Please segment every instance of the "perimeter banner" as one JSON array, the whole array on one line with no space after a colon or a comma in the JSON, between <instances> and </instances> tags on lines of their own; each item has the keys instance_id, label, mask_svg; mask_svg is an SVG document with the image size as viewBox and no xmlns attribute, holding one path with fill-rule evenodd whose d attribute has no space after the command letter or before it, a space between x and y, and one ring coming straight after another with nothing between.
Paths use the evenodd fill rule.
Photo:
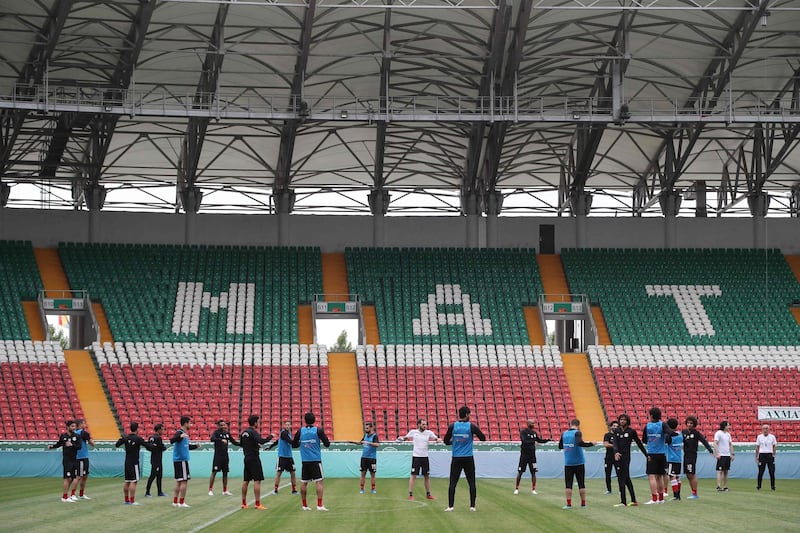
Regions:
<instances>
[{"instance_id":1,"label":"perimeter banner","mask_svg":"<svg viewBox=\"0 0 800 533\"><path fill-rule=\"evenodd\" d=\"M800 407L764 407L758 406L758 419L768 421L795 421L800 422Z\"/></svg>"}]
</instances>

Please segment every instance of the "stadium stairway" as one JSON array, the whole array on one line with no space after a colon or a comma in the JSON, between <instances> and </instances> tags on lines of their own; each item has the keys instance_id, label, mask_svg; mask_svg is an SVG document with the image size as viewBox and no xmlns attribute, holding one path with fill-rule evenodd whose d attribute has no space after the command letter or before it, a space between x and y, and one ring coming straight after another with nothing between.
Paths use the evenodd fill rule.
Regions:
<instances>
[{"instance_id":1,"label":"stadium stairway","mask_svg":"<svg viewBox=\"0 0 800 533\"><path fill-rule=\"evenodd\" d=\"M363 423L358 375L355 353L328 353L328 364L332 422L333 422L333 435L329 435L332 439L341 440L360 440L363 434Z\"/></svg>"},{"instance_id":2,"label":"stadium stairway","mask_svg":"<svg viewBox=\"0 0 800 533\"><path fill-rule=\"evenodd\" d=\"M602 407L589 362L585 353L563 354L561 356L565 375L575 411L574 416L580 420L584 440L591 441L601 441L608 428L605 423L606 417Z\"/></svg>"},{"instance_id":3,"label":"stadium stairway","mask_svg":"<svg viewBox=\"0 0 800 533\"><path fill-rule=\"evenodd\" d=\"M31 340L36 341L44 341L46 337L44 329L39 312L38 301L23 301L22 305Z\"/></svg>"},{"instance_id":4,"label":"stadium stairway","mask_svg":"<svg viewBox=\"0 0 800 533\"><path fill-rule=\"evenodd\" d=\"M299 344L304 344L309 345L314 343L312 310L310 305L300 305L297 307L298 325L298 336Z\"/></svg>"},{"instance_id":5,"label":"stadium stairway","mask_svg":"<svg viewBox=\"0 0 800 533\"><path fill-rule=\"evenodd\" d=\"M375 306L371 305L362 305L362 317L364 321L364 325L366 337L366 345L376 345L380 344L380 337Z\"/></svg>"},{"instance_id":6,"label":"stadium stairway","mask_svg":"<svg viewBox=\"0 0 800 533\"><path fill-rule=\"evenodd\" d=\"M564 271L560 255L556 254L539 254L536 256L542 281L544 292L548 297L548 301L558 300L558 295L565 295L570 293L569 288Z\"/></svg>"},{"instance_id":7,"label":"stadium stairway","mask_svg":"<svg viewBox=\"0 0 800 533\"><path fill-rule=\"evenodd\" d=\"M800 255L784 255L785 258L790 268L798 282L800 283Z\"/></svg>"},{"instance_id":8,"label":"stadium stairway","mask_svg":"<svg viewBox=\"0 0 800 533\"><path fill-rule=\"evenodd\" d=\"M323 292L330 298L336 299L336 295L344 295L349 294L345 257L344 253L321 253L322 265L322 274Z\"/></svg>"},{"instance_id":9,"label":"stadium stairway","mask_svg":"<svg viewBox=\"0 0 800 533\"><path fill-rule=\"evenodd\" d=\"M97 440L116 440L120 434L120 430L109 406L107 398L99 379L98 375L89 352L84 350L65 350L64 355L80 404L93 438Z\"/></svg>"},{"instance_id":10,"label":"stadium stairway","mask_svg":"<svg viewBox=\"0 0 800 533\"><path fill-rule=\"evenodd\" d=\"M612 344L606 322L600 306L596 306L592 305L591 309L595 324L598 337L598 343L601 345L610 345Z\"/></svg>"},{"instance_id":11,"label":"stadium stairway","mask_svg":"<svg viewBox=\"0 0 800 533\"><path fill-rule=\"evenodd\" d=\"M538 308L530 306L524 306L523 309L524 314L529 337L530 345L539 346L547 344L545 340L545 335L541 325L540 316L538 310Z\"/></svg>"},{"instance_id":12,"label":"stadium stairway","mask_svg":"<svg viewBox=\"0 0 800 533\"><path fill-rule=\"evenodd\" d=\"M104 309L101 303L97 302L93 302L92 306L97 323L100 337L97 341L103 343L107 342L112 343L114 342L113 335Z\"/></svg>"},{"instance_id":13,"label":"stadium stairway","mask_svg":"<svg viewBox=\"0 0 800 533\"><path fill-rule=\"evenodd\" d=\"M34 254L45 291L47 291L48 296L60 296L59 292L50 293L50 291L60 291L69 290L70 286L59 256L57 248L34 248Z\"/></svg>"}]
</instances>

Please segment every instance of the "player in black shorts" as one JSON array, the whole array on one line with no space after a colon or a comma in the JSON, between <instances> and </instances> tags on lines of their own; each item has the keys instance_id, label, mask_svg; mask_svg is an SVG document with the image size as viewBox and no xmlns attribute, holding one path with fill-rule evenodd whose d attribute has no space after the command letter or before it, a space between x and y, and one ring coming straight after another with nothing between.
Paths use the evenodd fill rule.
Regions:
<instances>
[{"instance_id":1,"label":"player in black shorts","mask_svg":"<svg viewBox=\"0 0 800 533\"><path fill-rule=\"evenodd\" d=\"M140 466L139 462L141 448L144 447L149 450L151 445L138 435L138 423L133 421L130 425L130 434L120 438L116 443L116 448L124 445L125 449L124 484L124 496L126 505L140 505L135 500L135 493L140 475Z\"/></svg>"},{"instance_id":2,"label":"player in black shorts","mask_svg":"<svg viewBox=\"0 0 800 533\"><path fill-rule=\"evenodd\" d=\"M538 470L536 455L536 444L550 442L550 439L541 438L535 430L535 421L528 419L525 428L520 429L521 450L517 472L514 494L518 494L521 479L526 470L530 470L532 487L532 494L536 495L536 474Z\"/></svg>"},{"instance_id":3,"label":"player in black shorts","mask_svg":"<svg viewBox=\"0 0 800 533\"><path fill-rule=\"evenodd\" d=\"M82 440L79 435L75 432L77 426L74 420L67 420L66 425L67 431L61 434L57 442L47 447L47 449L51 449L62 448L63 481L63 492L61 501L67 503L77 502L77 497L70 497L70 489L74 492L79 482L78 469L77 452L82 445Z\"/></svg>"},{"instance_id":4,"label":"player in black shorts","mask_svg":"<svg viewBox=\"0 0 800 533\"><path fill-rule=\"evenodd\" d=\"M616 462L614 456L614 441L619 425L618 421L615 420L610 423L608 432L604 436L603 441L603 445L605 448L604 469L606 489L606 495L612 494L611 483L611 475L612 469L616 470Z\"/></svg>"},{"instance_id":5,"label":"player in black shorts","mask_svg":"<svg viewBox=\"0 0 800 533\"><path fill-rule=\"evenodd\" d=\"M156 481L158 496L163 497L168 495L162 491L163 467L163 453L167 448L164 444L162 436L164 431L163 424L156 424L154 427L154 434L149 437L148 442L150 444L151 460L150 458L151 470L147 484L145 497L151 497L150 491L153 481Z\"/></svg>"},{"instance_id":6,"label":"player in black shorts","mask_svg":"<svg viewBox=\"0 0 800 533\"><path fill-rule=\"evenodd\" d=\"M250 480L254 482L255 509L264 510L265 508L261 503L261 482L264 478L263 470L260 459L259 454L260 447L273 439L272 433L266 437L262 437L257 430L259 419L259 415L250 415L248 418L248 428L241 433L240 438L240 445L242 448L244 456L244 470L242 488L242 508L247 510L247 493Z\"/></svg>"},{"instance_id":7,"label":"player in black shorts","mask_svg":"<svg viewBox=\"0 0 800 533\"><path fill-rule=\"evenodd\" d=\"M214 452L211 475L209 483L209 490L208 495L213 497L213 486L217 472L221 472L223 479L223 495L233 495L228 489L229 455L228 451L230 443L240 447L240 443L230 434L227 421L222 420L217 420L217 429L211 434L210 439L214 446Z\"/></svg>"},{"instance_id":8,"label":"player in black shorts","mask_svg":"<svg viewBox=\"0 0 800 533\"><path fill-rule=\"evenodd\" d=\"M687 499L698 499L699 497L697 493L698 485L696 474L696 467L699 445L701 442L709 452L713 455L714 451L709 443L702 433L696 429L698 425L698 421L696 417L692 416L687 416L685 420L685 429L682 430L684 451L684 458L683 471L689 482L692 493Z\"/></svg>"},{"instance_id":9,"label":"player in black shorts","mask_svg":"<svg viewBox=\"0 0 800 533\"><path fill-rule=\"evenodd\" d=\"M273 494L278 494L280 479L283 472L290 472L290 477L292 489L292 494L298 494L296 479L295 466L292 451L292 444L293 436L291 430L291 422L287 420L284 423L278 439L274 443L269 446L269 450L277 446L278 448L278 454Z\"/></svg>"}]
</instances>

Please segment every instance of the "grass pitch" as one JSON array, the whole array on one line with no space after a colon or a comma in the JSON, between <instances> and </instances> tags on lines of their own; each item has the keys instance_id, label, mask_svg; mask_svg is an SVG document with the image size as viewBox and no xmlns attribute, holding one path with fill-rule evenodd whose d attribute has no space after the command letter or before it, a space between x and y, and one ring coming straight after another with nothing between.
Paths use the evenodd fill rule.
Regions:
<instances>
[{"instance_id":1,"label":"grass pitch","mask_svg":"<svg viewBox=\"0 0 800 533\"><path fill-rule=\"evenodd\" d=\"M207 496L207 479L195 479L190 482L187 499L191 509L172 508L172 498L144 498L144 484L140 483L137 495L140 506L123 506L122 481L118 479L90 479L86 490L93 500L67 504L60 501L61 480L53 478L7 478L0 480L0 531L46 532L87 527L97 531L127 531L160 530L194 532L279 530L285 532L323 531L327 532L460 531L469 530L570 532L603 531L649 531L655 528L735 532L747 531L800 532L800 480L778 480L777 491L755 491L755 480L731 480L729 493L716 493L714 480L700 479L700 499L633 508L614 508L618 495L606 495L603 480L587 479L588 508L565 511L563 481L553 479L540 479L537 485L538 496L530 494L529 480L524 478L518 495L513 495L513 479L478 479L477 513L468 512L468 487L463 478L458 486L454 513L444 513L447 502L447 479L432 479L432 489L437 501L425 501L421 480L417 482L416 501L407 501L407 479L378 479L377 494L358 494L358 479L326 479L324 503L330 512L302 512L299 497L291 495L284 476L284 485L278 495L271 495L272 482L266 481L263 502L267 511L241 510L241 479L232 479L229 488L235 496L221 496L221 480L215 483L215 497ZM646 480L641 478L634 481L640 504L648 500L649 492ZM308 503L315 509L316 499L312 488ZM165 479L165 488L170 495L173 484ZM252 503L252 486L247 498ZM690 492L684 484L684 498Z\"/></svg>"}]
</instances>

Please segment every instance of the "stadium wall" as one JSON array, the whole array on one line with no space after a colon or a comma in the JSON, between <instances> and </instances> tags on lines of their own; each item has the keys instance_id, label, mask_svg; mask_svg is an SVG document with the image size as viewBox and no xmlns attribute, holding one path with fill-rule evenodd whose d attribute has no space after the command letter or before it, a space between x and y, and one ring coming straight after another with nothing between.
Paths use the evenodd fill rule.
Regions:
<instances>
[{"instance_id":1,"label":"stadium wall","mask_svg":"<svg viewBox=\"0 0 800 533\"><path fill-rule=\"evenodd\" d=\"M264 245L319 246L323 252L341 251L346 247L368 247L373 245L373 226L371 216L293 215L289 217L288 242L279 243L277 215L198 214L187 228L187 214L100 211L93 222L87 211L19 209L0 208L0 240L29 240L38 247L53 247L62 242L149 243L157 244ZM761 226L749 217L713 218L676 218L668 229L664 217L640 218L617 218L587 217L585 221L585 247L606 248L665 248L669 239L674 239L672 246L682 248L756 248L762 246L781 249L785 254L800 254L800 218L766 218ZM383 242L386 246L409 247L487 247L486 218L480 218L475 242L467 242L467 217L389 217L384 218ZM556 250L578 247L576 218L570 217L502 217L497 218L497 242L487 244L497 247L538 247L539 225L554 225Z\"/></svg>"},{"instance_id":2,"label":"stadium wall","mask_svg":"<svg viewBox=\"0 0 800 533\"><path fill-rule=\"evenodd\" d=\"M45 451L42 447L27 445L2 446L3 452L0 456L0 477L62 477L61 451ZM520 453L512 446L499 447L496 451L475 451L476 475L482 478L513 478L516 474ZM411 451L408 446L393 447L393 443L385 443L378 453L378 470L380 478L407 478L411 461ZM323 463L326 476L334 478L358 478L361 450L323 451ZM90 452L91 477L122 477L125 453L106 445ZM556 450L537 450L538 478L563 478L563 453ZM800 479L800 450L787 451L784 447L776 459L776 475L778 479ZM752 458L752 444L741 443L738 447L742 457L732 463L729 477L754 480L758 469ZM206 476L212 469L213 449L191 451L190 469L195 478ZM442 450L430 451L431 476L446 479L449 475L451 452ZM596 449L586 452L586 477L604 478L604 450ZM715 461L711 454L701 453L698 458L698 478L715 478ZM242 455L237 449L232 449L230 456L230 476L241 477L243 473ZM634 450L632 454L631 471L635 477L644 477L645 457ZM261 452L262 463L269 480L271 466L277 462L277 451ZM142 478L149 476L149 454L141 452ZM167 465L171 459L171 451L166 451L164 460ZM295 463L300 464L299 453L295 453Z\"/></svg>"}]
</instances>

